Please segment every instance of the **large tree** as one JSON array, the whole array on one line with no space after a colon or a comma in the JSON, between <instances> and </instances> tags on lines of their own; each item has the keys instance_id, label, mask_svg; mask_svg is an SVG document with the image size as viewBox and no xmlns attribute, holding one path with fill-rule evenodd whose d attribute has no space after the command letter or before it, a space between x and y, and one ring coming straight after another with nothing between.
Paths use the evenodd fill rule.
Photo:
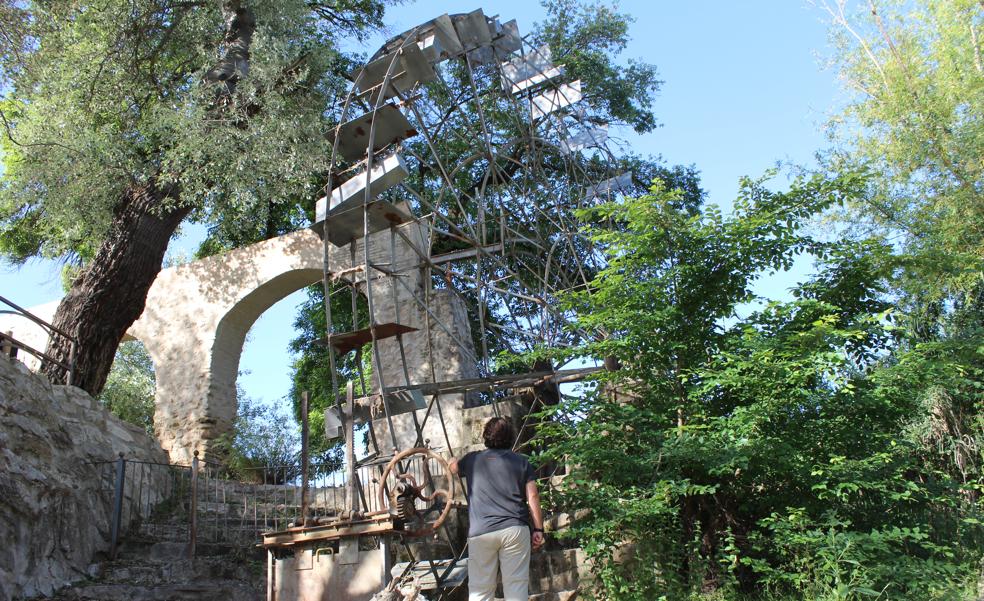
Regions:
<instances>
[{"instance_id":1,"label":"large tree","mask_svg":"<svg viewBox=\"0 0 984 601\"><path fill-rule=\"evenodd\" d=\"M312 205L329 154L324 138L349 60L337 50L340 37L363 35L380 24L383 1L287 0L276 4L243 0L175 1L167 0L3 3L0 7L0 69L3 79L2 122L4 171L0 185L0 252L15 262L34 256L66 258L83 266L55 315L54 324L79 340L72 383L96 394L102 389L117 346L127 328L142 313L147 291L157 275L169 240L184 220L214 221L227 214L248 215L261 222L281 210L279 204L302 200ZM68 359L68 342L56 337L48 348L55 359ZM59 367L49 363L44 371L62 379Z\"/></svg>"},{"instance_id":2,"label":"large tree","mask_svg":"<svg viewBox=\"0 0 984 601\"><path fill-rule=\"evenodd\" d=\"M850 206L849 222L891 240L911 257L905 280L897 280L916 302L965 302L980 286L981 261L984 251L984 101L984 4L976 0L921 0L915 3L890 0L832 0L820 3L830 18L834 52L831 59L849 93L847 105L829 122L833 145L821 155L827 168L835 172L866 167L871 175L868 193ZM935 325L924 323L920 326L931 331Z\"/></svg>"},{"instance_id":3,"label":"large tree","mask_svg":"<svg viewBox=\"0 0 984 601\"><path fill-rule=\"evenodd\" d=\"M900 346L918 354L963 356L966 348L978 348L984 331L984 76L984 3L973 0L921 0L916 2L832 0L821 4L830 18L835 51L832 58L850 95L847 106L831 123L834 146L822 154L824 168L836 173L864 168L869 173L867 190L845 209L846 232L860 237L875 235L898 251L885 256L890 288L897 301ZM952 384L919 389L919 398L925 410L917 415L913 428L923 432L924 454L954 477L968 482L981 481L983 460L978 450L984 445L984 406L970 388ZM984 368L984 361L968 356L975 369Z\"/></svg>"}]
</instances>

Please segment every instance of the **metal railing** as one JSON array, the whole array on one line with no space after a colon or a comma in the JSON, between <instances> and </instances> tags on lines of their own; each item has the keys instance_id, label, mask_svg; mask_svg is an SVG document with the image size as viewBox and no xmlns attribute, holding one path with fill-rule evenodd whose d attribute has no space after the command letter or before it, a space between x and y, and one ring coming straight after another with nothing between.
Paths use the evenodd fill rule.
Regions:
<instances>
[{"instance_id":1,"label":"metal railing","mask_svg":"<svg viewBox=\"0 0 984 601\"><path fill-rule=\"evenodd\" d=\"M76 338L72 336L0 295L0 302L13 310L0 309L0 314L9 314L24 317L42 328L48 336L49 340L57 335L66 339L69 343L69 357L67 362L60 361L45 352L34 348L16 339L8 333L0 332L0 352L12 358L16 358L18 351L23 350L39 359L43 364L47 362L55 365L62 369L66 375L65 383L70 384L74 373L75 361L78 343Z\"/></svg>"},{"instance_id":2,"label":"metal railing","mask_svg":"<svg viewBox=\"0 0 984 601\"><path fill-rule=\"evenodd\" d=\"M121 453L117 460L96 463L99 469L101 489L107 503L106 512L110 537L110 556L115 559L120 542L125 534L137 535L165 541L183 542L191 540L189 505L191 479L191 467L125 459Z\"/></svg>"},{"instance_id":3,"label":"metal railing","mask_svg":"<svg viewBox=\"0 0 984 601\"><path fill-rule=\"evenodd\" d=\"M121 541L127 536L187 543L189 556L195 556L198 545L210 543L249 547L261 542L263 533L283 530L301 522L303 482L300 465L268 466L236 469L199 459L196 452L191 466L136 461L120 457L115 460L99 463L111 541L111 557L115 557ZM309 469L306 509L307 523L326 523L344 514L347 505L345 471L337 466L312 464ZM359 511L370 513L382 510L378 500L379 478L384 461L362 464L356 468L355 505ZM424 468L423 458L410 458L403 468L421 482L426 481L425 468L432 475L448 477L433 466Z\"/></svg>"}]
</instances>

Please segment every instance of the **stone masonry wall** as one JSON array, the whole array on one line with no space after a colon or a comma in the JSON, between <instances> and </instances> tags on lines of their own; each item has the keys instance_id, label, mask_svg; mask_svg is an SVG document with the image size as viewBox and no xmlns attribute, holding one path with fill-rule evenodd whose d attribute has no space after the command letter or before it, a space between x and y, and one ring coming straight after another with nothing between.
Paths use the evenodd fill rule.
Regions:
<instances>
[{"instance_id":1,"label":"stone masonry wall","mask_svg":"<svg viewBox=\"0 0 984 601\"><path fill-rule=\"evenodd\" d=\"M140 428L120 421L103 408L85 392L75 387L52 386L46 378L32 374L21 362L0 358L0 541L0 601L50 594L53 590L84 577L95 558L109 549L109 510L112 493L104 489L101 473L107 467L94 462L112 461L122 452L127 459L166 463L167 456L158 444Z\"/></svg>"}]
</instances>

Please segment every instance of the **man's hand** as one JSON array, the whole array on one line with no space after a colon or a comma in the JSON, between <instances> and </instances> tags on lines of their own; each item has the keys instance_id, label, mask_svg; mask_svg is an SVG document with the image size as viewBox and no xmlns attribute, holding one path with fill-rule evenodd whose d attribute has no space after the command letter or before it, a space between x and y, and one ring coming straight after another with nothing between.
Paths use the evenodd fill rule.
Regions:
<instances>
[{"instance_id":1,"label":"man's hand","mask_svg":"<svg viewBox=\"0 0 984 601\"><path fill-rule=\"evenodd\" d=\"M531 518L532 524L535 530L532 535L531 541L533 550L537 550L543 546L545 542L545 537L543 531L543 520L538 489L536 481L532 480L526 483L526 496Z\"/></svg>"}]
</instances>

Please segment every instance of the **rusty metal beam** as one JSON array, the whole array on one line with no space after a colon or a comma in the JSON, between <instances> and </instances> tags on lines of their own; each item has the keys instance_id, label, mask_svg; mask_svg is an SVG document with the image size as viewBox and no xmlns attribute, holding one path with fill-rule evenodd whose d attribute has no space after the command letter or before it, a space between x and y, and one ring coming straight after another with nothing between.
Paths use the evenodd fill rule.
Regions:
<instances>
[{"instance_id":1,"label":"rusty metal beam","mask_svg":"<svg viewBox=\"0 0 984 601\"><path fill-rule=\"evenodd\" d=\"M377 535L398 532L394 519L386 510L369 516L362 520L344 520L325 525L310 527L290 529L285 531L264 533L261 546L265 548L285 548L315 542L338 540L342 538L371 534Z\"/></svg>"},{"instance_id":2,"label":"rusty metal beam","mask_svg":"<svg viewBox=\"0 0 984 601\"><path fill-rule=\"evenodd\" d=\"M424 395L463 393L474 391L484 391L511 388L528 387L552 383L557 384L583 380L593 374L605 370L603 366L565 370L530 372L519 374L511 374L479 378L466 379L433 383L424 383L407 386L397 386L388 388L387 392L393 394L404 390L417 389Z\"/></svg>"}]
</instances>

